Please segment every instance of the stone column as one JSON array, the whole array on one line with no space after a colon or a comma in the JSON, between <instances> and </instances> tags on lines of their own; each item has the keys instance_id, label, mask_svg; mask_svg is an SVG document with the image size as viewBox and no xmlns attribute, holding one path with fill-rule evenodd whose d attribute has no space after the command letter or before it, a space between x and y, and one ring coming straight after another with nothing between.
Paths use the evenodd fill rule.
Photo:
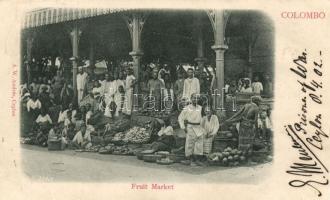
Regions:
<instances>
[{"instance_id":1,"label":"stone column","mask_svg":"<svg viewBox=\"0 0 330 200\"><path fill-rule=\"evenodd\" d=\"M77 100L77 75L78 67L79 49L79 37L80 39L81 31L77 23L75 23L72 28L70 33L72 46L72 55L73 55L71 59L73 68L73 80L74 98L74 104Z\"/></svg>"},{"instance_id":2,"label":"stone column","mask_svg":"<svg viewBox=\"0 0 330 200\"><path fill-rule=\"evenodd\" d=\"M138 80L139 78L140 61L143 54L142 50L141 49L141 35L144 24L147 16L146 13L138 12L131 12L123 15L123 17L126 23L129 30L132 42L132 52L130 52L131 57L132 55L133 61L133 65L134 75Z\"/></svg>"},{"instance_id":3,"label":"stone column","mask_svg":"<svg viewBox=\"0 0 330 200\"><path fill-rule=\"evenodd\" d=\"M217 95L216 102L216 108L222 110L224 110L224 99L223 90L225 85L224 82L225 75L224 74L224 56L225 50L229 48L228 47L225 43L224 41L225 37L225 28L228 18L229 15L223 10L212 10L207 12L212 25L214 32L214 39L215 43L212 47L212 48L215 52L216 56L216 90L214 90Z\"/></svg>"},{"instance_id":4,"label":"stone column","mask_svg":"<svg viewBox=\"0 0 330 200\"><path fill-rule=\"evenodd\" d=\"M140 77L139 78L140 69L139 71L141 64L141 59L143 55L143 52L141 51L133 51L128 54L131 55L133 59L133 65L134 75L137 79L138 81Z\"/></svg>"},{"instance_id":5,"label":"stone column","mask_svg":"<svg viewBox=\"0 0 330 200\"><path fill-rule=\"evenodd\" d=\"M139 94L140 90L140 77L141 59L143 55L143 51L141 49L141 35L144 24L147 17L147 13L143 12L131 12L124 14L123 17L126 23L130 33L132 44L132 51L128 54L132 56L133 62L133 67L134 75L137 81L137 82L134 88L134 94ZM139 104L141 103L139 99L139 95L134 95L133 102L133 111L137 108L139 108Z\"/></svg>"}]
</instances>

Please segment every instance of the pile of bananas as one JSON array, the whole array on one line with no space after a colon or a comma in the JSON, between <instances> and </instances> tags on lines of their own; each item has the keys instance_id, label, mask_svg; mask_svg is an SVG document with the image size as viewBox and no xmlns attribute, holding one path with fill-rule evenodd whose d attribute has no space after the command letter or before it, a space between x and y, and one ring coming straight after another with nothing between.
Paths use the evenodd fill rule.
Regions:
<instances>
[{"instance_id":1,"label":"pile of bananas","mask_svg":"<svg viewBox=\"0 0 330 200\"><path fill-rule=\"evenodd\" d=\"M122 140L126 143L130 143L137 144L147 143L150 139L150 133L145 129L147 128L138 127L134 127L130 129L126 132L125 138Z\"/></svg>"}]
</instances>

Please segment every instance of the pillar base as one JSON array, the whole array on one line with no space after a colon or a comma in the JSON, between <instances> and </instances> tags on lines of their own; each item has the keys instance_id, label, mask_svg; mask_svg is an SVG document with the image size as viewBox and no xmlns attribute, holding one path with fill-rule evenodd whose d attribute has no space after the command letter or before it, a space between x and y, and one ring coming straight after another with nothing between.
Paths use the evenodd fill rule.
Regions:
<instances>
[{"instance_id":1,"label":"pillar base","mask_svg":"<svg viewBox=\"0 0 330 200\"><path fill-rule=\"evenodd\" d=\"M213 45L211 48L216 51L217 50L227 50L228 49L228 45L220 44L222 45Z\"/></svg>"},{"instance_id":2,"label":"pillar base","mask_svg":"<svg viewBox=\"0 0 330 200\"><path fill-rule=\"evenodd\" d=\"M135 57L133 56L140 57L144 55L145 54L141 51L133 51L128 54L133 57Z\"/></svg>"},{"instance_id":3,"label":"pillar base","mask_svg":"<svg viewBox=\"0 0 330 200\"><path fill-rule=\"evenodd\" d=\"M208 60L204 57L197 57L199 58L195 58L194 61L198 62L196 63L202 62L200 63L204 63Z\"/></svg>"}]
</instances>

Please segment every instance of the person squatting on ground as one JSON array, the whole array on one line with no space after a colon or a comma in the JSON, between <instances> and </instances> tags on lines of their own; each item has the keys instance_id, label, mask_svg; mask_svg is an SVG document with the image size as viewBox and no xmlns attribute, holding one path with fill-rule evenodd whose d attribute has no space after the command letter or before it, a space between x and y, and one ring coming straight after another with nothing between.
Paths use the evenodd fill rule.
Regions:
<instances>
[{"instance_id":1,"label":"person squatting on ground","mask_svg":"<svg viewBox=\"0 0 330 200\"><path fill-rule=\"evenodd\" d=\"M151 150L150 153L152 153L160 151L168 151L170 152L175 146L175 139L173 133L174 132L169 119L166 119L164 125L158 133L158 139L154 142L151 145L152 152Z\"/></svg>"},{"instance_id":2,"label":"person squatting on ground","mask_svg":"<svg viewBox=\"0 0 330 200\"><path fill-rule=\"evenodd\" d=\"M76 134L73 139L72 141L72 145L76 148L81 149L87 149L91 147L92 145L90 132L87 128L85 123L81 124L80 129Z\"/></svg>"},{"instance_id":3,"label":"person squatting on ground","mask_svg":"<svg viewBox=\"0 0 330 200\"><path fill-rule=\"evenodd\" d=\"M186 134L185 151L185 155L187 160L183 161L183 164L192 165L192 166L196 165L203 165L203 138L205 134L205 130L201 127L202 115L202 107L197 104L198 100L198 96L195 92L191 97L192 104L185 107L180 114L178 118L180 128L184 130Z\"/></svg>"},{"instance_id":4,"label":"person squatting on ground","mask_svg":"<svg viewBox=\"0 0 330 200\"><path fill-rule=\"evenodd\" d=\"M38 127L38 131L36 139L36 143L42 146L47 146L48 133L50 129L53 122L52 121L49 115L46 110L47 109L42 109L41 112L37 118L35 122L36 122L36 126Z\"/></svg>"}]
</instances>

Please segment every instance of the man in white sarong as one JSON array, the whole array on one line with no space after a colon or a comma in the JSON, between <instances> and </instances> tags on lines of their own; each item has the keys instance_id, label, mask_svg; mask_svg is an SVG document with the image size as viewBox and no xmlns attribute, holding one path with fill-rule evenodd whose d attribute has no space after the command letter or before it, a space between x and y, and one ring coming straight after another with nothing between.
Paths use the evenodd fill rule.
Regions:
<instances>
[{"instance_id":1,"label":"man in white sarong","mask_svg":"<svg viewBox=\"0 0 330 200\"><path fill-rule=\"evenodd\" d=\"M133 103L133 88L136 82L136 79L133 74L133 70L129 68L127 71L127 76L125 82L125 92L126 90L125 97L125 101L123 113L130 116L133 108L132 109Z\"/></svg>"},{"instance_id":2,"label":"man in white sarong","mask_svg":"<svg viewBox=\"0 0 330 200\"><path fill-rule=\"evenodd\" d=\"M194 73L192 68L189 68L187 71L188 78L184 81L183 93L182 97L187 100L189 101L191 96L195 93L198 94L200 93L200 84L198 79L194 77Z\"/></svg>"},{"instance_id":3,"label":"man in white sarong","mask_svg":"<svg viewBox=\"0 0 330 200\"><path fill-rule=\"evenodd\" d=\"M199 165L203 166L203 138L205 131L201 126L202 116L201 111L202 113L202 107L197 104L198 100L198 95L194 93L191 97L192 104L185 107L180 114L178 118L180 128L185 130L186 134L185 151L186 160L181 163L191 165Z\"/></svg>"},{"instance_id":4,"label":"man in white sarong","mask_svg":"<svg viewBox=\"0 0 330 200\"><path fill-rule=\"evenodd\" d=\"M82 67L79 67L78 70L77 78L76 78L77 83L78 99L78 103L83 99L86 87L87 79L88 74L85 72L84 72Z\"/></svg>"},{"instance_id":5,"label":"man in white sarong","mask_svg":"<svg viewBox=\"0 0 330 200\"><path fill-rule=\"evenodd\" d=\"M114 101L116 105L116 109L115 114L116 117L120 115L118 114L122 111L123 103L124 103L125 87L124 81L119 78L118 74L115 74L115 78L114 76L115 82L116 90L114 94Z\"/></svg>"}]
</instances>

